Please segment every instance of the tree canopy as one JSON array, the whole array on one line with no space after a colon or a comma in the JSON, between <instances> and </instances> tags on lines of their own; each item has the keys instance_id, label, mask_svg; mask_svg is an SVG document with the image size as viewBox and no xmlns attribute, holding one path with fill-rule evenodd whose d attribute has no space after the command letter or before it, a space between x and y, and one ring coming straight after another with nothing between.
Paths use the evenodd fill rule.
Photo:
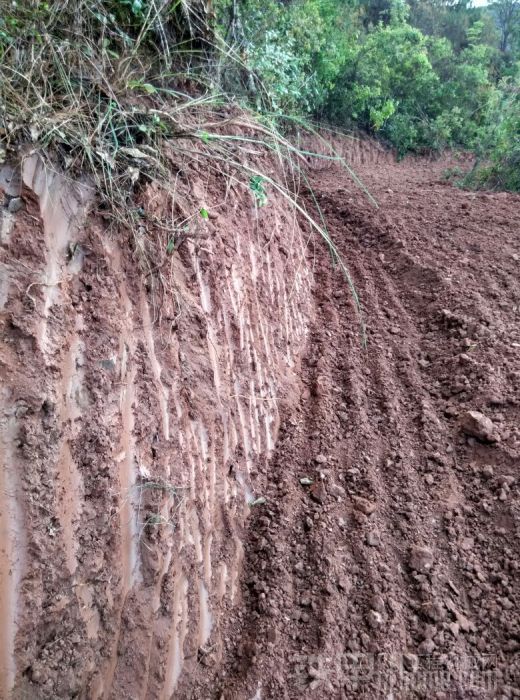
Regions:
<instances>
[{"instance_id":1,"label":"tree canopy","mask_svg":"<svg viewBox=\"0 0 520 700\"><path fill-rule=\"evenodd\" d=\"M377 135L395 148L401 156L410 151L421 152L451 147L473 150L486 165L485 178L494 177L501 186L518 188L520 157L520 0L498 0L487 7L474 7L470 0L221 0L217 4L218 27L228 41L237 47L247 66L261 81L265 89L263 107L280 115L297 113L328 120L341 128L358 128ZM250 97L254 100L254 86L249 82Z\"/></svg>"}]
</instances>

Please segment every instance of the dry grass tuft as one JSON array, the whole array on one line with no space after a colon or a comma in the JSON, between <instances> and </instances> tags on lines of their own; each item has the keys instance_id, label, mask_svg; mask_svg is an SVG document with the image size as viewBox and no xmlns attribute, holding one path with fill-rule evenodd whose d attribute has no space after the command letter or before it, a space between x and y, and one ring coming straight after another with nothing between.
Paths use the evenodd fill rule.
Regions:
<instances>
[{"instance_id":1,"label":"dry grass tuft","mask_svg":"<svg viewBox=\"0 0 520 700\"><path fill-rule=\"evenodd\" d=\"M172 154L204 161L207 167L250 190L259 207L268 202L267 188L281 194L297 215L326 240L335 263L340 266L360 307L347 268L339 256L315 202L315 212L311 214L298 194L303 184L308 189L304 167L309 156L322 157L344 166L359 186L363 186L341 157L325 144L325 154L303 152L281 133L272 114L258 115L225 95L216 82L230 64L248 84L262 87L234 51L214 33L202 0L59 0L19 2L0 0L0 162L20 158L29 151L37 151L55 168L75 178L87 178L97 188L99 211L114 225L131 229L144 271L151 274L175 242L168 236L164 252L146 240L146 230L164 225L181 235L186 221L146 222L147 214L136 205L136 192L152 181L172 199L176 194L172 181ZM261 162L257 157L266 151L276 155L280 177L266 174L250 163ZM299 120L292 120L292 129L313 129Z\"/></svg>"}]
</instances>

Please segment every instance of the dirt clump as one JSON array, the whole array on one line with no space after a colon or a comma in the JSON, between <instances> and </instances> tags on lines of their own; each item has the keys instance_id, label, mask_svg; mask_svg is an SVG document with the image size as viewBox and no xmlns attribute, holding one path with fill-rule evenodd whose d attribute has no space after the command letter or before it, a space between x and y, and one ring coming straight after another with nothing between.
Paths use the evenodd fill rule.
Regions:
<instances>
[{"instance_id":1,"label":"dirt clump","mask_svg":"<svg viewBox=\"0 0 520 700\"><path fill-rule=\"evenodd\" d=\"M463 431L468 435L484 442L496 442L498 438L496 428L488 417L477 411L467 411L462 417L461 423Z\"/></svg>"}]
</instances>

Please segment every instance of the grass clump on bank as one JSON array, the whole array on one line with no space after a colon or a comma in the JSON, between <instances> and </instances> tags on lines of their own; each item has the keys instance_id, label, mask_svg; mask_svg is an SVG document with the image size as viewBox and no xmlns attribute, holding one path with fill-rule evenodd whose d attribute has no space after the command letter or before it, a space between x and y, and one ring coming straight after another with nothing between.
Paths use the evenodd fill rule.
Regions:
<instances>
[{"instance_id":1,"label":"grass clump on bank","mask_svg":"<svg viewBox=\"0 0 520 700\"><path fill-rule=\"evenodd\" d=\"M134 195L149 181L164 187L170 196L172 157L191 157L249 190L258 207L267 203L266 187L283 197L296 214L326 240L334 260L351 284L348 271L329 236L323 219L310 213L297 195L306 179L303 167L309 156L323 157L344 166L360 187L364 186L329 144L327 154L310 153L295 146L279 129L282 118L269 87L236 47L226 42L218 28L218 21L199 0L54 0L22 3L0 0L0 161L19 159L29 151L36 151L54 167L69 174L71 178L86 177L96 188L99 209L115 224L143 231L143 214ZM268 151L275 156L281 176L268 175L251 160ZM158 255L144 253L148 271ZM164 252L171 253L176 245L169 239ZM304 122L299 118L290 124L304 130Z\"/></svg>"},{"instance_id":2,"label":"grass clump on bank","mask_svg":"<svg viewBox=\"0 0 520 700\"><path fill-rule=\"evenodd\" d=\"M110 2L71 2L56 0L46 3L13 3L0 0L0 139L3 160L30 144L42 154L52 154L61 168L75 174L88 173L108 210L125 212L128 194L140 179L163 179L167 173L161 143L164 139L193 133L190 118L195 108L207 102L216 103L219 98L192 97L178 88L190 68L182 57L196 55L194 33L197 14L182 2L163 3L117 0Z\"/></svg>"}]
</instances>

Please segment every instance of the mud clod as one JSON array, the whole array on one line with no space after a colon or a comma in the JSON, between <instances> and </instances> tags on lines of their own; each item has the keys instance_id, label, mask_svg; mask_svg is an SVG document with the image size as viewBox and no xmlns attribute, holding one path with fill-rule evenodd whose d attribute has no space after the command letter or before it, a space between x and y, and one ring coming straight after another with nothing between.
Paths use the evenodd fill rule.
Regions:
<instances>
[{"instance_id":1,"label":"mud clod","mask_svg":"<svg viewBox=\"0 0 520 700\"><path fill-rule=\"evenodd\" d=\"M415 571L422 573L428 572L432 568L434 561L433 553L428 547L411 547L409 562L410 567Z\"/></svg>"},{"instance_id":2,"label":"mud clod","mask_svg":"<svg viewBox=\"0 0 520 700\"><path fill-rule=\"evenodd\" d=\"M468 436L473 437L484 442L496 442L499 438L497 432L497 428L489 418L483 414L477 411L468 411L461 417L461 425L462 429Z\"/></svg>"}]
</instances>

